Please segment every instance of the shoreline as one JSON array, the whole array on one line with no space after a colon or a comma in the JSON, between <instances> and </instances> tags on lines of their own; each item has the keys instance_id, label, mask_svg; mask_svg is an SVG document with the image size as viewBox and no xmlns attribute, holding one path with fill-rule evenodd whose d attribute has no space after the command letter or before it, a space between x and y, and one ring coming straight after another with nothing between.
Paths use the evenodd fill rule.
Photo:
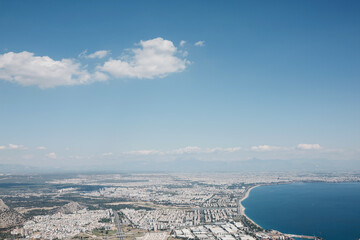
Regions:
<instances>
[{"instance_id":1,"label":"shoreline","mask_svg":"<svg viewBox=\"0 0 360 240\"><path fill-rule=\"evenodd\" d=\"M244 196L240 199L239 198L240 213L238 214L243 215L245 215L246 217L245 210L246 209L242 204L242 202L249 197L250 191L255 188L261 185L256 185L254 186L253 186L247 189Z\"/></svg>"},{"instance_id":2,"label":"shoreline","mask_svg":"<svg viewBox=\"0 0 360 240\"><path fill-rule=\"evenodd\" d=\"M249 195L251 191L252 190L257 187L264 185L265 184L258 184L260 185L255 185L247 189L244 196L240 199L239 200L239 211L240 209L239 214L240 216L244 216L245 217L255 225L260 228L262 229L262 227L256 223L250 218L245 214L245 209L247 209L243 206L242 202L249 197Z\"/></svg>"},{"instance_id":3,"label":"shoreline","mask_svg":"<svg viewBox=\"0 0 360 240\"><path fill-rule=\"evenodd\" d=\"M263 230L266 230L263 228L254 221L248 216L245 213L245 208L242 203L244 200L248 198L251 191L252 190L257 187L267 185L277 185L280 183L274 184L261 184L255 185L247 189L244 195L240 200L239 198L239 215L240 217L243 216L253 224ZM313 240L319 239L323 239L313 236L304 235L298 234L293 234L283 233L276 230L274 230L285 235L291 239L297 238L302 239L315 239ZM295 182L292 182L289 184L293 183ZM284 183L287 184L289 183Z\"/></svg>"}]
</instances>

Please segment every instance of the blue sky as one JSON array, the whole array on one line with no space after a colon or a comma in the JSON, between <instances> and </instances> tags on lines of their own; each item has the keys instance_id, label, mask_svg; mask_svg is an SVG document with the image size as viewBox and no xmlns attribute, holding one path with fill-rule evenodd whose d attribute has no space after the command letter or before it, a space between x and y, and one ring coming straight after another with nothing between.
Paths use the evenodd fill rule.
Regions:
<instances>
[{"instance_id":1,"label":"blue sky","mask_svg":"<svg viewBox=\"0 0 360 240\"><path fill-rule=\"evenodd\" d=\"M135 159L157 160L180 159L220 160L239 161L255 158L266 159L359 159L360 151L360 14L360 3L355 1L134 1L0 1L0 163L18 163L30 165L109 162L128 161Z\"/></svg>"}]
</instances>

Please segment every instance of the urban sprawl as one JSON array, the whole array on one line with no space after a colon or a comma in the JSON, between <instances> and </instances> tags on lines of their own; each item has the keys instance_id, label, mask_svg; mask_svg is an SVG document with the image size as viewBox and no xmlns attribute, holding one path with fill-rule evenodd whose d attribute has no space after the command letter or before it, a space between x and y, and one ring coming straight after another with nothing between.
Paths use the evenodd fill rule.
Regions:
<instances>
[{"instance_id":1,"label":"urban sprawl","mask_svg":"<svg viewBox=\"0 0 360 240\"><path fill-rule=\"evenodd\" d=\"M274 184L285 184L295 182L335 182L360 181L359 174L334 175L322 174L214 174L89 174L53 177L31 176L0 175L0 183L13 179L21 180L28 179L27 184L36 181L37 185L28 185L22 189L17 185L9 190L0 192L1 203L0 208L1 220L0 227L3 238L14 239L116 239L161 240L172 239L247 240L272 239L293 239L293 237L303 237L309 239L317 239L312 236L299 236L263 229L245 215L241 201L247 197L251 188L259 185ZM16 216L17 221L11 220Z\"/></svg>"}]
</instances>

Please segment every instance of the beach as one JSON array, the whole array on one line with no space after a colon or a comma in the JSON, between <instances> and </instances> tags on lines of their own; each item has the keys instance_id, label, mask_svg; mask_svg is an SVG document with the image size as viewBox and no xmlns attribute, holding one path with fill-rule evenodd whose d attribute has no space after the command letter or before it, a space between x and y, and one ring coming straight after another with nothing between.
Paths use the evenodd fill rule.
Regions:
<instances>
[{"instance_id":1,"label":"beach","mask_svg":"<svg viewBox=\"0 0 360 240\"><path fill-rule=\"evenodd\" d=\"M245 208L242 203L242 201L243 201L248 198L249 194L250 194L251 190L257 187L262 186L260 185L257 185L253 186L246 190L245 195L240 199L239 200L239 212L240 216L244 216L255 225L259 227L260 228L262 227L257 224L245 214Z\"/></svg>"}]
</instances>

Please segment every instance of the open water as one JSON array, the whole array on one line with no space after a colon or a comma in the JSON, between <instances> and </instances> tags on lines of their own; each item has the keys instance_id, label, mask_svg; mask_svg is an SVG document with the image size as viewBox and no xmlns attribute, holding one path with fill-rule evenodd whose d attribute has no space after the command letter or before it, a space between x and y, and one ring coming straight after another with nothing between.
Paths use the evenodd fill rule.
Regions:
<instances>
[{"instance_id":1,"label":"open water","mask_svg":"<svg viewBox=\"0 0 360 240\"><path fill-rule=\"evenodd\" d=\"M251 191L249 197L242 202L246 209L244 213L262 227L266 229L275 229L285 233L289 233L319 236L328 240L358 240L360 237L360 183L295 183L291 184L271 185L257 187Z\"/></svg>"}]
</instances>

